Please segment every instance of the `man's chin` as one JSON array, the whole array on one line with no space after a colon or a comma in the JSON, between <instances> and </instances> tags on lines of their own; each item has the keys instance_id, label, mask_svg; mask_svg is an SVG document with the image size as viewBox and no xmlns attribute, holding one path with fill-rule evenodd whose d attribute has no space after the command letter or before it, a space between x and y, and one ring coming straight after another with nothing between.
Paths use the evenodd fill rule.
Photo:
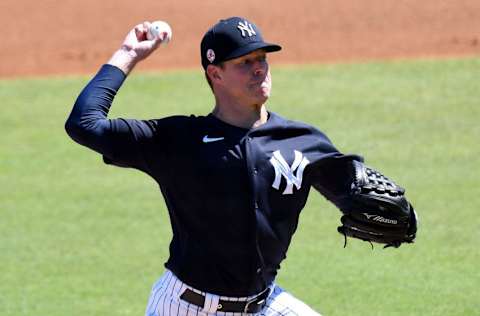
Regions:
<instances>
[{"instance_id":1,"label":"man's chin","mask_svg":"<svg viewBox=\"0 0 480 316\"><path fill-rule=\"evenodd\" d=\"M269 97L268 96L264 96L260 98L259 97L258 104L265 104L267 101Z\"/></svg>"},{"instance_id":2,"label":"man's chin","mask_svg":"<svg viewBox=\"0 0 480 316\"><path fill-rule=\"evenodd\" d=\"M255 92L254 97L256 100L256 102L254 103L262 104L266 102L270 96L271 92L272 91L268 88L264 87L259 87L257 91Z\"/></svg>"},{"instance_id":3,"label":"man's chin","mask_svg":"<svg viewBox=\"0 0 480 316\"><path fill-rule=\"evenodd\" d=\"M265 104L268 99L268 96L264 96L260 95L261 96L258 96L253 99L252 99L251 103L257 105L255 106L260 106L264 104Z\"/></svg>"}]
</instances>

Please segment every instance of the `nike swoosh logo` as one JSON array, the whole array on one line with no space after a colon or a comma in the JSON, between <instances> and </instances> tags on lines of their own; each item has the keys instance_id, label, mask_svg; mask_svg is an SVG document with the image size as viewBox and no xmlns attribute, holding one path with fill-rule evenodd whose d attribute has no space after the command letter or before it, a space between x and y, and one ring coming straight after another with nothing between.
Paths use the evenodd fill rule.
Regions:
<instances>
[{"instance_id":1,"label":"nike swoosh logo","mask_svg":"<svg viewBox=\"0 0 480 316\"><path fill-rule=\"evenodd\" d=\"M209 135L205 135L203 138L203 143L208 143L213 142L220 141L224 139L224 137L211 138L207 136Z\"/></svg>"}]
</instances>

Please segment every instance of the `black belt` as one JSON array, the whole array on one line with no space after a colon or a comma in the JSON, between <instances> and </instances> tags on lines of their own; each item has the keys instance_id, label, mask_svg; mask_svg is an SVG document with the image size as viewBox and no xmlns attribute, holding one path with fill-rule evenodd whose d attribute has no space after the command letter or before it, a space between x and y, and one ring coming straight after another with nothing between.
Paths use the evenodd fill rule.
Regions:
<instances>
[{"instance_id":1,"label":"black belt","mask_svg":"<svg viewBox=\"0 0 480 316\"><path fill-rule=\"evenodd\" d=\"M247 301L233 301L219 300L217 311L226 312L249 313L259 313L266 304L266 300L270 293L270 288L268 288L251 300ZM205 296L197 293L187 288L180 297L183 300L187 302L203 308L205 301Z\"/></svg>"}]
</instances>

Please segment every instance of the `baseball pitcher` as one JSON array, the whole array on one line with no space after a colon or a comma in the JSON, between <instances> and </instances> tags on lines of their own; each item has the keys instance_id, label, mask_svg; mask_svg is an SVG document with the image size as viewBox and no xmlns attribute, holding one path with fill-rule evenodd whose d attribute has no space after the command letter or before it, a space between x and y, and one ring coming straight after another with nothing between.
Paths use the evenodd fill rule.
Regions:
<instances>
[{"instance_id":1,"label":"baseball pitcher","mask_svg":"<svg viewBox=\"0 0 480 316\"><path fill-rule=\"evenodd\" d=\"M148 37L150 22L140 24L130 31L121 47L93 78L80 94L66 123L66 131L73 140L101 154L106 164L137 169L147 174L157 182L169 212L173 234L163 275L153 286L145 316L230 315L289 315L312 316L318 313L275 283L275 279L297 227L299 217L312 186L342 211L340 231L343 235L395 247L414 241L416 233L416 215L402 188L376 170L365 165L361 156L341 154L322 131L305 123L289 120L267 109L265 104L271 93L272 79L267 58L269 53L280 51L282 46L264 41L260 29L249 20L238 16L218 21L205 33L200 45L201 63L215 99L211 112L203 116L181 115L148 120L122 119L108 119L107 115L117 92L135 65L153 52L169 36Z\"/></svg>"}]
</instances>

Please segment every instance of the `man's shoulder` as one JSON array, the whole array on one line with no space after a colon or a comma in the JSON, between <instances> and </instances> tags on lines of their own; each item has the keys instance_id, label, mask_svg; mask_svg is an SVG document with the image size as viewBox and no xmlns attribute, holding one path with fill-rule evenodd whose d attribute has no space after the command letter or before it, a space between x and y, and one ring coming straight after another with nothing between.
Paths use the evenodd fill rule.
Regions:
<instances>
[{"instance_id":1,"label":"man's shoulder","mask_svg":"<svg viewBox=\"0 0 480 316\"><path fill-rule=\"evenodd\" d=\"M168 138L170 143L180 143L184 145L189 142L197 140L200 136L204 135L207 126L209 126L209 120L207 116L190 114L192 115L174 115L156 119L149 120L148 122L151 126L156 139L163 139Z\"/></svg>"},{"instance_id":2,"label":"man's shoulder","mask_svg":"<svg viewBox=\"0 0 480 316\"><path fill-rule=\"evenodd\" d=\"M308 134L320 134L325 135L318 128L312 125L302 121L289 119L282 116L278 114L273 112L269 112L271 120L272 120L271 125L272 127L277 128L288 130L293 130L302 131Z\"/></svg>"},{"instance_id":3,"label":"man's shoulder","mask_svg":"<svg viewBox=\"0 0 480 316\"><path fill-rule=\"evenodd\" d=\"M193 114L189 115L176 115L168 116L160 118L148 120L147 122L153 126L156 130L176 130L180 131L183 130L185 131L190 129L190 128L199 124L205 120L205 116L199 116Z\"/></svg>"}]
</instances>

